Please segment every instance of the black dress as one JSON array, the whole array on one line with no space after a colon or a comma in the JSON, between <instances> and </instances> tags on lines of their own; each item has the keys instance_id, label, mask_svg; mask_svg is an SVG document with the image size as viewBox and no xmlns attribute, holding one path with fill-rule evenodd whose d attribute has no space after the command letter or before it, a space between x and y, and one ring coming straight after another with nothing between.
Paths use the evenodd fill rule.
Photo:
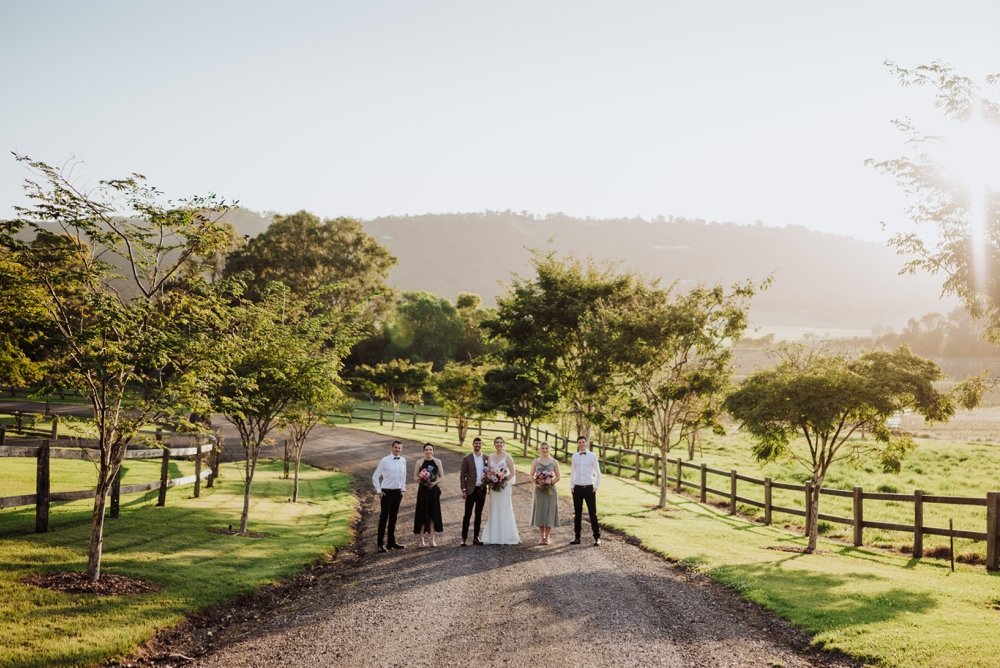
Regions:
<instances>
[{"instance_id":1,"label":"black dress","mask_svg":"<svg viewBox=\"0 0 1000 668\"><path fill-rule=\"evenodd\" d=\"M414 533L419 534L423 532L429 532L431 527L437 532L443 531L440 498L441 492L439 484L432 487L420 482L418 488L414 521ZM420 470L429 470L432 480L436 480L440 474L437 463L433 460L425 460L421 463Z\"/></svg>"}]
</instances>

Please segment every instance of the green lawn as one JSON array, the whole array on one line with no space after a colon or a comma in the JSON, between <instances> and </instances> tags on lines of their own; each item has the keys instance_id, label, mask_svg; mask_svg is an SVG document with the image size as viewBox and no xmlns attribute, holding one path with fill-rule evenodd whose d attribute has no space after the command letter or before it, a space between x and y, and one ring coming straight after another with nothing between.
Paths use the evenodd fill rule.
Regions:
<instances>
[{"instance_id":1,"label":"green lawn","mask_svg":"<svg viewBox=\"0 0 1000 668\"><path fill-rule=\"evenodd\" d=\"M839 650L874 665L899 667L920 666L995 666L1000 655L1000 574L988 574L982 566L958 564L952 573L946 560L913 559L894 551L854 547L823 539L818 554L807 555L800 553L806 542L800 532L759 525L680 495L670 494L667 510L656 509L659 490L650 484L606 476L600 494L601 523L638 539L644 547L735 589L744 597L771 610L809 633L818 646ZM458 449L456 435L431 428L400 428L394 434L411 440L431 442L440 447ZM522 453L521 444L509 443L508 451L513 455ZM935 446L930 446L922 455L935 463ZM560 484L560 494L569 494L566 476ZM987 477L970 471L969 477L982 481ZM366 428L389 434L376 424ZM526 469L529 459L515 457ZM942 445L947 454L958 454Z\"/></svg>"},{"instance_id":2,"label":"green lawn","mask_svg":"<svg viewBox=\"0 0 1000 668\"><path fill-rule=\"evenodd\" d=\"M161 588L156 593L119 597L59 593L23 584L22 579L37 573L85 570L91 500L53 505L53 532L32 534L34 508L0 510L0 665L48 666L57 665L92 665L133 651L157 630L177 623L187 615L297 572L351 541L350 523L356 512L350 476L302 467L300 503L289 503L292 481L280 479L281 463L261 462L256 476L250 519L250 530L266 534L260 539L222 535L210 531L239 523L243 484L237 465L226 465L213 490L203 489L201 499L191 498L192 486L170 490L166 507L155 507L156 492L123 498L121 517L106 523L103 572L142 578ZM79 489L87 488L86 477L68 477L63 482ZM92 464L61 461L65 464Z\"/></svg>"}]
</instances>

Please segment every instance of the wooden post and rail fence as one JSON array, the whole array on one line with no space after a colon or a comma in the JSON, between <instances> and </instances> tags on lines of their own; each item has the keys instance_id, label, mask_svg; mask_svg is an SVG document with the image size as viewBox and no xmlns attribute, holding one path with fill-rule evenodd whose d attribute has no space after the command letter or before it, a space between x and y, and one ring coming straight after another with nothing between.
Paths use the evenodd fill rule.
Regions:
<instances>
[{"instance_id":1,"label":"wooden post and rail fence","mask_svg":"<svg viewBox=\"0 0 1000 668\"><path fill-rule=\"evenodd\" d=\"M184 442L164 443L163 430L157 430L156 439L159 445L155 447L128 447L124 459L141 459L160 458L161 472L158 480L122 486L121 481L121 468L113 481L109 501L109 517L119 517L121 495L158 490L157 506L165 506L168 488L194 484L194 497L199 497L203 480L207 487L212 487L219 471L219 450L216 446L217 439L213 436L184 437ZM16 444L0 443L0 457L27 457L36 459L36 490L34 494L0 497L0 509L34 505L36 509L36 532L41 533L48 531L50 506L52 502L81 500L94 497L95 489L63 492L51 492L50 459L71 459L95 461L101 457L94 441L44 438L40 439L18 439ZM170 460L194 458L195 474L176 478L169 478ZM203 468L203 457L208 454L208 466Z\"/></svg>"},{"instance_id":2,"label":"wooden post and rail fence","mask_svg":"<svg viewBox=\"0 0 1000 668\"><path fill-rule=\"evenodd\" d=\"M990 491L983 497L970 497L927 494L918 489L911 494L865 491L860 487L844 490L823 487L820 491L821 495L851 499L851 517L844 517L822 513L818 515L819 520L853 526L853 545L863 546L865 528L913 533L913 556L919 558L924 555L923 540L928 534L986 542L986 568L990 571L1000 571L1000 491ZM667 482L677 493L686 492L696 496L701 503L707 503L709 494L726 500L729 513L736 515L739 503L763 509L763 523L771 526L775 512L806 518L811 505L812 485L789 483L747 476L733 470L728 471L669 457L667 463ZM598 455L603 473L661 484L663 473L663 460L659 452L649 452L593 443L590 449ZM515 421L492 418L485 427L483 419L474 419L469 433L506 436L523 441L526 455L531 444L549 442L554 457L567 462L576 448L576 441L533 426L526 435ZM929 526L924 523L924 506L932 504L985 507L985 531L973 531ZM913 524L883 522L865 518L865 501L882 501L913 504ZM448 418L439 414L413 411L400 411L396 421L414 429L424 426L448 429ZM352 413L329 416L349 421L377 421L381 425L392 422L392 411L382 408L356 407ZM774 505L773 490L782 490L804 494L804 509ZM760 498L752 498L739 488L741 483L760 489ZM724 486L711 487L709 476L721 478ZM684 476L685 470L692 473L689 479Z\"/></svg>"}]
</instances>

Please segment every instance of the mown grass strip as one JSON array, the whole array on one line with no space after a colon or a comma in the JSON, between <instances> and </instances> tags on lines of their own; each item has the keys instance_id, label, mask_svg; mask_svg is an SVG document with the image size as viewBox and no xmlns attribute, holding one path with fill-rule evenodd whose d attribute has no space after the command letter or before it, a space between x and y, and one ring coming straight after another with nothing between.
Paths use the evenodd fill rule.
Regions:
<instances>
[{"instance_id":1,"label":"mown grass strip","mask_svg":"<svg viewBox=\"0 0 1000 668\"><path fill-rule=\"evenodd\" d=\"M60 593L24 584L22 580L34 574L85 570L89 526L89 501L62 505L62 520L47 535L21 532L19 517L34 509L0 511L0 661L0 665L34 666L89 665L132 652L158 629L175 624L189 614L296 573L351 541L350 525L356 511L350 476L303 467L299 503L289 503L292 481L280 479L281 463L261 462L255 481L250 530L266 534L260 539L223 535L211 531L239 523L243 485L236 465L226 465L213 490L203 489L201 499L191 498L192 488L174 489L166 507L155 507L156 494L124 499L121 517L106 524L103 572L140 578L160 587L158 592L123 597ZM83 476L75 484L87 485Z\"/></svg>"}]
</instances>

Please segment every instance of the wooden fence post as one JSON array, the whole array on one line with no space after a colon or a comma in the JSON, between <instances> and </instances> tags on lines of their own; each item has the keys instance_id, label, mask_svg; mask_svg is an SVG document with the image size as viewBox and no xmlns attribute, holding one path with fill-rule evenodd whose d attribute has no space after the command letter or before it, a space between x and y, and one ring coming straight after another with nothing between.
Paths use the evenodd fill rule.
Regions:
<instances>
[{"instance_id":1,"label":"wooden fence post","mask_svg":"<svg viewBox=\"0 0 1000 668\"><path fill-rule=\"evenodd\" d=\"M50 437L53 441L57 439L58 435L59 418L57 414L52 414L52 425L51 430Z\"/></svg>"},{"instance_id":2,"label":"wooden fence post","mask_svg":"<svg viewBox=\"0 0 1000 668\"><path fill-rule=\"evenodd\" d=\"M210 438L213 445L212 449L209 453L209 465L211 472L206 485L209 488L213 488L215 479L219 476L219 463L221 443L220 439L216 436L211 436Z\"/></svg>"},{"instance_id":3,"label":"wooden fence post","mask_svg":"<svg viewBox=\"0 0 1000 668\"><path fill-rule=\"evenodd\" d=\"M641 465L638 451L634 453L635 459L635 480L638 481L640 480L640 475ZM620 457L623 450L619 449L619 455Z\"/></svg>"},{"instance_id":4,"label":"wooden fence post","mask_svg":"<svg viewBox=\"0 0 1000 668\"><path fill-rule=\"evenodd\" d=\"M706 503L707 499L707 465L703 462L700 467L700 503Z\"/></svg>"},{"instance_id":5,"label":"wooden fence post","mask_svg":"<svg viewBox=\"0 0 1000 668\"><path fill-rule=\"evenodd\" d=\"M677 478L675 490L679 493L682 491L682 483L683 467L681 457L677 457Z\"/></svg>"},{"instance_id":6,"label":"wooden fence post","mask_svg":"<svg viewBox=\"0 0 1000 668\"><path fill-rule=\"evenodd\" d=\"M987 492L987 560L986 567L988 571L996 571L1000 570L1000 492Z\"/></svg>"},{"instance_id":7,"label":"wooden fence post","mask_svg":"<svg viewBox=\"0 0 1000 668\"><path fill-rule=\"evenodd\" d=\"M412 429L416 430L417 422L417 413L414 406L412 413Z\"/></svg>"},{"instance_id":8,"label":"wooden fence post","mask_svg":"<svg viewBox=\"0 0 1000 668\"><path fill-rule=\"evenodd\" d=\"M49 448L51 443L47 440L43 440L38 450L36 472L36 533L47 533L49 526L50 494L50 453Z\"/></svg>"},{"instance_id":9,"label":"wooden fence post","mask_svg":"<svg viewBox=\"0 0 1000 668\"><path fill-rule=\"evenodd\" d=\"M197 451L195 457L195 471L194 494L194 498L200 498L202 462L201 441L200 437L196 437L195 442L195 446Z\"/></svg>"},{"instance_id":10,"label":"wooden fence post","mask_svg":"<svg viewBox=\"0 0 1000 668\"><path fill-rule=\"evenodd\" d=\"M120 512L120 492L122 473L122 469L120 465L112 483L111 490L110 508L109 513L111 518L115 519L119 518Z\"/></svg>"},{"instance_id":11,"label":"wooden fence post","mask_svg":"<svg viewBox=\"0 0 1000 668\"><path fill-rule=\"evenodd\" d=\"M661 479L662 475L661 466L661 460L659 454L653 454L652 456L654 464L655 476L655 483L657 487L661 487ZM664 485L669 483L668 479L662 482Z\"/></svg>"},{"instance_id":12,"label":"wooden fence post","mask_svg":"<svg viewBox=\"0 0 1000 668\"><path fill-rule=\"evenodd\" d=\"M770 526L772 523L772 480L768 476L764 481L764 524Z\"/></svg>"},{"instance_id":13,"label":"wooden fence post","mask_svg":"<svg viewBox=\"0 0 1000 668\"><path fill-rule=\"evenodd\" d=\"M920 559L923 555L923 494L922 490L914 490L914 535L913 556Z\"/></svg>"},{"instance_id":14,"label":"wooden fence post","mask_svg":"<svg viewBox=\"0 0 1000 668\"><path fill-rule=\"evenodd\" d=\"M4 445L5 443L6 430L6 426L4 425L0 425L0 446Z\"/></svg>"},{"instance_id":15,"label":"wooden fence post","mask_svg":"<svg viewBox=\"0 0 1000 668\"><path fill-rule=\"evenodd\" d=\"M736 514L737 492L737 470L731 470L730 475L730 508L729 512L732 516Z\"/></svg>"},{"instance_id":16,"label":"wooden fence post","mask_svg":"<svg viewBox=\"0 0 1000 668\"><path fill-rule=\"evenodd\" d=\"M380 406L379 411L379 422L380 426L384 425L384 408Z\"/></svg>"},{"instance_id":17,"label":"wooden fence post","mask_svg":"<svg viewBox=\"0 0 1000 668\"><path fill-rule=\"evenodd\" d=\"M858 547L863 545L863 488L856 485L853 489L853 542L854 546Z\"/></svg>"},{"instance_id":18,"label":"wooden fence post","mask_svg":"<svg viewBox=\"0 0 1000 668\"><path fill-rule=\"evenodd\" d=\"M164 447L162 451L160 483L157 506L161 507L165 506L167 488L167 484L169 479L169 469L170 453L169 449ZM163 434L162 429L158 428L156 432L156 440L162 444L163 438Z\"/></svg>"}]
</instances>

